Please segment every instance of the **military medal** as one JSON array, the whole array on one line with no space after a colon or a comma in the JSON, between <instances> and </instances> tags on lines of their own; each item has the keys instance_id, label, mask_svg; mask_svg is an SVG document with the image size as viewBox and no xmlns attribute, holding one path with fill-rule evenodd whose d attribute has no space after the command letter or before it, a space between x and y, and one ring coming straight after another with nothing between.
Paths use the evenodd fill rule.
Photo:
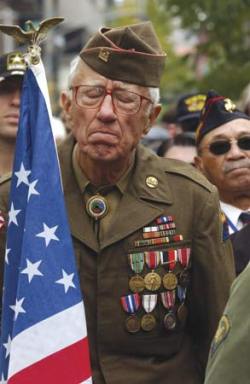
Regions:
<instances>
[{"instance_id":1,"label":"military medal","mask_svg":"<svg viewBox=\"0 0 250 384\"><path fill-rule=\"evenodd\" d=\"M144 314L141 320L141 328L145 331L149 331L153 330L156 324L156 320L154 316L151 314Z\"/></svg>"},{"instance_id":2,"label":"military medal","mask_svg":"<svg viewBox=\"0 0 250 384\"><path fill-rule=\"evenodd\" d=\"M132 292L141 292L143 291L145 287L145 283L143 277L142 277L139 275L134 275L136 276L132 276L129 281L129 287Z\"/></svg>"},{"instance_id":3,"label":"military medal","mask_svg":"<svg viewBox=\"0 0 250 384\"><path fill-rule=\"evenodd\" d=\"M178 261L177 261L173 270L173 272L175 275L179 275L183 270L183 268L180 262Z\"/></svg>"},{"instance_id":4,"label":"military medal","mask_svg":"<svg viewBox=\"0 0 250 384\"><path fill-rule=\"evenodd\" d=\"M159 245L169 243L169 237L159 237L161 238L146 239L140 240L136 240L134 243L135 247L149 246L152 245Z\"/></svg>"},{"instance_id":5,"label":"military medal","mask_svg":"<svg viewBox=\"0 0 250 384\"><path fill-rule=\"evenodd\" d=\"M151 271L153 272L148 273L144 278L145 286L148 290L153 291L155 291L159 289L161 285L161 278L158 273Z\"/></svg>"},{"instance_id":6,"label":"military medal","mask_svg":"<svg viewBox=\"0 0 250 384\"><path fill-rule=\"evenodd\" d=\"M132 292L140 292L144 290L145 286L144 279L138 274L142 272L144 265L144 254L143 252L139 252L137 253L132 253L128 255L129 263L132 270L132 271L136 273L136 275L131 277L129 281L129 287Z\"/></svg>"},{"instance_id":7,"label":"military medal","mask_svg":"<svg viewBox=\"0 0 250 384\"><path fill-rule=\"evenodd\" d=\"M178 259L178 254L177 250L173 249L169 249L168 252L169 268L169 270L173 271L175 267L176 263Z\"/></svg>"},{"instance_id":8,"label":"military medal","mask_svg":"<svg viewBox=\"0 0 250 384\"><path fill-rule=\"evenodd\" d=\"M187 318L188 312L186 305L183 303L182 303L177 310L177 316L181 323L182 324L184 324Z\"/></svg>"},{"instance_id":9,"label":"military medal","mask_svg":"<svg viewBox=\"0 0 250 384\"><path fill-rule=\"evenodd\" d=\"M161 297L162 303L164 307L164 308L169 309L173 308L175 304L176 296L175 291L164 291L166 292L161 292Z\"/></svg>"},{"instance_id":10,"label":"military medal","mask_svg":"<svg viewBox=\"0 0 250 384\"><path fill-rule=\"evenodd\" d=\"M143 271L144 263L144 254L143 252L139 252L137 253L132 253L128 255L130 267L131 267L132 271L136 273L137 274L141 273Z\"/></svg>"},{"instance_id":11,"label":"military medal","mask_svg":"<svg viewBox=\"0 0 250 384\"><path fill-rule=\"evenodd\" d=\"M183 286L178 285L177 290L177 295L180 302L184 302L186 297L186 288L182 287Z\"/></svg>"},{"instance_id":12,"label":"military medal","mask_svg":"<svg viewBox=\"0 0 250 384\"><path fill-rule=\"evenodd\" d=\"M164 317L164 324L165 328L169 330L173 330L176 326L176 317L173 309L175 304L176 296L175 291L166 291L168 292L163 292L161 293L161 297L162 303L165 308L169 310L167 314Z\"/></svg>"},{"instance_id":13,"label":"military medal","mask_svg":"<svg viewBox=\"0 0 250 384\"><path fill-rule=\"evenodd\" d=\"M178 259L182 266L185 268L188 266L189 266L191 250L190 248L180 248L177 250L178 254Z\"/></svg>"},{"instance_id":14,"label":"military medal","mask_svg":"<svg viewBox=\"0 0 250 384\"><path fill-rule=\"evenodd\" d=\"M168 229L170 230L159 231L145 232L143 233L143 237L144 239L153 238L157 238L166 236L173 235L175 234L175 230L173 229Z\"/></svg>"},{"instance_id":15,"label":"military medal","mask_svg":"<svg viewBox=\"0 0 250 384\"><path fill-rule=\"evenodd\" d=\"M170 223L160 224L156 226L152 226L146 227L143 228L143 232L153 232L162 231L166 230L175 229L176 227L175 223L171 222Z\"/></svg>"},{"instance_id":16,"label":"military medal","mask_svg":"<svg viewBox=\"0 0 250 384\"><path fill-rule=\"evenodd\" d=\"M161 216L156 219L156 223L158 224L162 224L167 223L175 221L174 220L173 216L169 216L171 215L167 216Z\"/></svg>"},{"instance_id":17,"label":"military medal","mask_svg":"<svg viewBox=\"0 0 250 384\"><path fill-rule=\"evenodd\" d=\"M128 332L133 333L135 333L139 331L141 326L140 321L137 316L133 315L131 315L126 319L125 324L125 326Z\"/></svg>"},{"instance_id":18,"label":"military medal","mask_svg":"<svg viewBox=\"0 0 250 384\"><path fill-rule=\"evenodd\" d=\"M191 279L190 274L190 272L186 269L184 269L179 275L179 284L183 287L188 287L189 284Z\"/></svg>"},{"instance_id":19,"label":"military medal","mask_svg":"<svg viewBox=\"0 0 250 384\"><path fill-rule=\"evenodd\" d=\"M135 294L128 295L121 297L121 303L123 308L126 313L132 314L126 319L125 324L125 326L128 332L133 333L137 333L140 329L140 322L135 313L139 309L140 305L140 297L138 293L133 293Z\"/></svg>"},{"instance_id":20,"label":"military medal","mask_svg":"<svg viewBox=\"0 0 250 384\"><path fill-rule=\"evenodd\" d=\"M153 270L144 277L145 286L148 290L153 291L155 291L159 289L161 285L161 278L158 273L154 272L154 271L159 264L160 260L160 253L157 251L152 251L148 252L144 252L146 264L147 264L148 268L152 269Z\"/></svg>"},{"instance_id":21,"label":"military medal","mask_svg":"<svg viewBox=\"0 0 250 384\"><path fill-rule=\"evenodd\" d=\"M177 321L176 318L176 317L173 311L169 311L164 317L164 325L167 330L174 330L176 326Z\"/></svg>"},{"instance_id":22,"label":"military medal","mask_svg":"<svg viewBox=\"0 0 250 384\"><path fill-rule=\"evenodd\" d=\"M103 218L108 212L108 207L107 200L102 196L97 194L91 197L87 200L86 207L87 213L96 220Z\"/></svg>"},{"instance_id":23,"label":"military medal","mask_svg":"<svg viewBox=\"0 0 250 384\"><path fill-rule=\"evenodd\" d=\"M141 321L141 328L145 331L150 331L154 328L156 324L156 320L154 316L149 312L152 312L153 311L156 305L157 301L157 294L144 294L142 297L142 305L146 313L142 318Z\"/></svg>"},{"instance_id":24,"label":"military medal","mask_svg":"<svg viewBox=\"0 0 250 384\"><path fill-rule=\"evenodd\" d=\"M177 287L178 281L178 280L175 274L171 272L169 272L163 276L163 285L166 289L171 291L175 289Z\"/></svg>"}]
</instances>

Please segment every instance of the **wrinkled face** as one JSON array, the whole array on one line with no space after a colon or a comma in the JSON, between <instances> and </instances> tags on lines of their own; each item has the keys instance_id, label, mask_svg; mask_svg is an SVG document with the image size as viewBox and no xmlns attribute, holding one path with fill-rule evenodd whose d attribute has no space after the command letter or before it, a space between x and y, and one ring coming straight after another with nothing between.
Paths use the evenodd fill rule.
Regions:
<instances>
[{"instance_id":1,"label":"wrinkled face","mask_svg":"<svg viewBox=\"0 0 250 384\"><path fill-rule=\"evenodd\" d=\"M133 115L129 114L122 114L115 110L112 102L112 98L110 94L106 94L105 98L100 106L95 108L81 107L77 104L75 96L75 91L73 87L71 100L61 100L66 113L70 115L72 132L77 141L80 151L89 158L95 161L114 161L128 158L143 134L153 122L160 111L160 106L152 107L151 103L144 99L141 101L141 107L137 113ZM147 88L108 79L94 71L81 60L78 64L71 80L71 86L88 85L102 87L111 92L118 89L125 89L143 96L150 98Z\"/></svg>"},{"instance_id":2,"label":"wrinkled face","mask_svg":"<svg viewBox=\"0 0 250 384\"><path fill-rule=\"evenodd\" d=\"M18 76L14 76L3 80L0 84L0 140L15 140L17 132L19 117L20 97L22 81L22 77Z\"/></svg>"},{"instance_id":3,"label":"wrinkled face","mask_svg":"<svg viewBox=\"0 0 250 384\"><path fill-rule=\"evenodd\" d=\"M221 196L237 193L244 193L248 195L250 194L250 150L242 149L237 145L237 140L243 137L250 138L250 120L240 119L236 119L217 128L205 135L201 142L199 147L200 151L199 155L196 159L196 165L219 190ZM209 149L209 144L222 140L231 141L231 146L228 152L218 155L211 153Z\"/></svg>"}]
</instances>

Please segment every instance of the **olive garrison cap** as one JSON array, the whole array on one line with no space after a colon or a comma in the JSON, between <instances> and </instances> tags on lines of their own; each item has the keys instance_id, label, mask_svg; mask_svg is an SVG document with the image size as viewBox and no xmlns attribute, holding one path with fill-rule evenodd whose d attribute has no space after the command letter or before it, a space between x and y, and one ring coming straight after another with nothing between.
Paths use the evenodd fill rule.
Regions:
<instances>
[{"instance_id":1,"label":"olive garrison cap","mask_svg":"<svg viewBox=\"0 0 250 384\"><path fill-rule=\"evenodd\" d=\"M0 57L0 82L11 76L23 76L26 70L27 66L24 59L22 52L18 51L14 51L8 53L1 56Z\"/></svg>"},{"instance_id":2,"label":"olive garrison cap","mask_svg":"<svg viewBox=\"0 0 250 384\"><path fill-rule=\"evenodd\" d=\"M230 99L220 95L216 92L214 90L210 90L207 94L206 102L202 110L198 127L196 131L196 140L197 146L204 136L211 131L230 121L237 119L245 119L250 120L250 117L236 108L235 104Z\"/></svg>"},{"instance_id":3,"label":"olive garrison cap","mask_svg":"<svg viewBox=\"0 0 250 384\"><path fill-rule=\"evenodd\" d=\"M163 51L160 44L151 22L144 22L117 28L109 28L103 27L89 40L80 53L80 57L94 70L100 74L110 79L122 81L148 87L159 87L160 83L160 79L163 72L166 55Z\"/></svg>"}]
</instances>

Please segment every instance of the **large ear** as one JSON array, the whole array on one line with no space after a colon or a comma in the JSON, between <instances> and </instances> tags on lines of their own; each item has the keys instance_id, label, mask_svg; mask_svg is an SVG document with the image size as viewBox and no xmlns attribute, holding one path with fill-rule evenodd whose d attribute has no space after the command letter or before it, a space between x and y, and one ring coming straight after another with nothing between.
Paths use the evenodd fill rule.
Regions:
<instances>
[{"instance_id":1,"label":"large ear","mask_svg":"<svg viewBox=\"0 0 250 384\"><path fill-rule=\"evenodd\" d=\"M161 111L162 107L161 104L156 104L152 109L149 116L149 127L151 127L153 125Z\"/></svg>"},{"instance_id":2,"label":"large ear","mask_svg":"<svg viewBox=\"0 0 250 384\"><path fill-rule=\"evenodd\" d=\"M60 94L60 105L64 111L64 112L69 114L72 103L72 99L67 90L62 90Z\"/></svg>"},{"instance_id":3,"label":"large ear","mask_svg":"<svg viewBox=\"0 0 250 384\"><path fill-rule=\"evenodd\" d=\"M195 156L194 159L195 167L201 171L203 174L204 172L204 170L202 158L199 156Z\"/></svg>"},{"instance_id":4,"label":"large ear","mask_svg":"<svg viewBox=\"0 0 250 384\"><path fill-rule=\"evenodd\" d=\"M149 131L151 127L152 127L158 116L161 110L161 104L158 104L154 106L150 112L149 116L148 117L147 125L145 127L143 131L143 135L146 135Z\"/></svg>"},{"instance_id":5,"label":"large ear","mask_svg":"<svg viewBox=\"0 0 250 384\"><path fill-rule=\"evenodd\" d=\"M70 132L72 127L72 120L71 113L72 99L68 91L64 90L66 91L62 90L60 96L60 106L62 110L61 114L61 118L64 124L67 131L68 132Z\"/></svg>"}]
</instances>

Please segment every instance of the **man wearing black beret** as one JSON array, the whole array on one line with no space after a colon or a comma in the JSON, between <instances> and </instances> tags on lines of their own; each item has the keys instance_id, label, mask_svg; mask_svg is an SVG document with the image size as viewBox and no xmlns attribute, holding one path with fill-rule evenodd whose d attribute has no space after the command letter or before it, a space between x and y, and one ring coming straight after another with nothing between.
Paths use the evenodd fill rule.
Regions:
<instances>
[{"instance_id":1,"label":"man wearing black beret","mask_svg":"<svg viewBox=\"0 0 250 384\"><path fill-rule=\"evenodd\" d=\"M205 105L202 111L199 125L196 133L196 137L198 153L196 160L196 165L213 184L218 188L221 208L226 217L225 224L230 235L236 232L245 226L250 220L250 120L249 116L238 110L231 100L220 95L213 91L209 91L207 97ZM235 252L236 273L239 274L244 268L249 260L249 256L242 258Z\"/></svg>"},{"instance_id":2,"label":"man wearing black beret","mask_svg":"<svg viewBox=\"0 0 250 384\"><path fill-rule=\"evenodd\" d=\"M14 51L0 56L0 184L7 177L12 169L13 158L14 154L17 130L19 117L20 97L21 87L24 74L26 69L26 65L22 53L18 51Z\"/></svg>"},{"instance_id":3,"label":"man wearing black beret","mask_svg":"<svg viewBox=\"0 0 250 384\"><path fill-rule=\"evenodd\" d=\"M72 133L60 147L59 154L66 203L85 305L93 380L94 384L166 384L203 384L209 346L228 296L229 288L234 277L233 262L230 245L227 241L223 242L217 191L199 172L187 164L160 158L138 143L142 136L148 131L160 112L159 95L160 80L164 67L165 57L151 22L142 23L118 28L101 28L82 49L69 78L69 97L61 97L65 112L71 116ZM5 198L8 186L0 190L0 209L6 213Z\"/></svg>"}]
</instances>

